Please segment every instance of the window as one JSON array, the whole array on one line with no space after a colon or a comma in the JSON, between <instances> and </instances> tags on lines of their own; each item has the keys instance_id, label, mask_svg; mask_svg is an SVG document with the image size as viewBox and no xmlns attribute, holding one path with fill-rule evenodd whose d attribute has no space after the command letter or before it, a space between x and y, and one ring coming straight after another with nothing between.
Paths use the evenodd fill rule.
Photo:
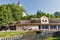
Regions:
<instances>
[{"instance_id":1,"label":"window","mask_svg":"<svg viewBox=\"0 0 60 40\"><path fill-rule=\"evenodd\" d=\"M41 21L44 22L44 20Z\"/></svg>"},{"instance_id":2,"label":"window","mask_svg":"<svg viewBox=\"0 0 60 40\"><path fill-rule=\"evenodd\" d=\"M60 25L58 25L58 28L60 28Z\"/></svg>"},{"instance_id":3,"label":"window","mask_svg":"<svg viewBox=\"0 0 60 40\"><path fill-rule=\"evenodd\" d=\"M49 29L49 27L47 26L43 26L42 24L42 29Z\"/></svg>"},{"instance_id":4,"label":"window","mask_svg":"<svg viewBox=\"0 0 60 40\"><path fill-rule=\"evenodd\" d=\"M54 26L50 26L51 29L56 29L56 26L52 25Z\"/></svg>"},{"instance_id":5,"label":"window","mask_svg":"<svg viewBox=\"0 0 60 40\"><path fill-rule=\"evenodd\" d=\"M47 20L44 21L47 22Z\"/></svg>"}]
</instances>

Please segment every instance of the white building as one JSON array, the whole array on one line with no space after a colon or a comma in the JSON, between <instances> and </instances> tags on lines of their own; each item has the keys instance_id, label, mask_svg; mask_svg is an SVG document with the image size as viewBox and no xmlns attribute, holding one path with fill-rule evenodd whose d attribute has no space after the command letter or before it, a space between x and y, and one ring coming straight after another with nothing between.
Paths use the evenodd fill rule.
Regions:
<instances>
[{"instance_id":1,"label":"white building","mask_svg":"<svg viewBox=\"0 0 60 40\"><path fill-rule=\"evenodd\" d=\"M20 2L19 0L17 4L19 5L18 6L22 7L21 3ZM26 13L27 12L21 12L24 14L21 16L27 16Z\"/></svg>"}]
</instances>

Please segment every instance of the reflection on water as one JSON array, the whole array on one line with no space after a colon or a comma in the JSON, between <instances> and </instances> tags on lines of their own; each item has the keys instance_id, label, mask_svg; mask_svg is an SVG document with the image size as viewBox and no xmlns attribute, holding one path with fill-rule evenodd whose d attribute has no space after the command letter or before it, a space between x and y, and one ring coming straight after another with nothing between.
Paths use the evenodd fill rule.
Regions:
<instances>
[{"instance_id":1,"label":"reflection on water","mask_svg":"<svg viewBox=\"0 0 60 40\"><path fill-rule=\"evenodd\" d=\"M53 33L54 32L49 33L47 32L43 32L41 33L37 33L37 39L40 40L44 40L49 37L52 37Z\"/></svg>"},{"instance_id":2,"label":"reflection on water","mask_svg":"<svg viewBox=\"0 0 60 40\"><path fill-rule=\"evenodd\" d=\"M40 40L60 40L60 31L56 31L58 32L47 32L37 33L37 39Z\"/></svg>"}]
</instances>

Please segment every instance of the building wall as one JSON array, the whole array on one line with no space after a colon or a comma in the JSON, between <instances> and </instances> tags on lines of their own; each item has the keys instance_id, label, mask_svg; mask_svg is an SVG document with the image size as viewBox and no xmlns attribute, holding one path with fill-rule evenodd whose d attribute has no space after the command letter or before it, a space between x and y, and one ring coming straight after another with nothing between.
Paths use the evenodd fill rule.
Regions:
<instances>
[{"instance_id":1,"label":"building wall","mask_svg":"<svg viewBox=\"0 0 60 40\"><path fill-rule=\"evenodd\" d=\"M41 17L41 24L49 24L49 21L47 17L46 16L42 16L44 17Z\"/></svg>"},{"instance_id":2,"label":"building wall","mask_svg":"<svg viewBox=\"0 0 60 40\"><path fill-rule=\"evenodd\" d=\"M23 30L23 26L16 26L16 30Z\"/></svg>"},{"instance_id":3,"label":"building wall","mask_svg":"<svg viewBox=\"0 0 60 40\"><path fill-rule=\"evenodd\" d=\"M31 25L33 26L24 26L24 29L28 30L32 29L30 30L38 30L39 28L39 26L35 26Z\"/></svg>"},{"instance_id":4,"label":"building wall","mask_svg":"<svg viewBox=\"0 0 60 40\"><path fill-rule=\"evenodd\" d=\"M36 26L35 24L35 26L33 25L28 26L30 25L26 26L22 26L18 27L17 25L17 30L21 30L26 29L27 30L32 29L33 30L44 29L56 29L60 28L60 26L57 25L57 26L52 25L54 26L51 25L47 25L49 26L45 25L46 26L42 25L41 26L39 25ZM31 20L35 21L34 20L36 21L40 20L41 22L41 24L49 24L49 20L46 16L42 16L44 17L38 18L38 20L33 18L34 19L28 20L23 20L22 19L21 24L25 24L28 23L26 24L31 23ZM37 23L39 22L35 22Z\"/></svg>"}]
</instances>

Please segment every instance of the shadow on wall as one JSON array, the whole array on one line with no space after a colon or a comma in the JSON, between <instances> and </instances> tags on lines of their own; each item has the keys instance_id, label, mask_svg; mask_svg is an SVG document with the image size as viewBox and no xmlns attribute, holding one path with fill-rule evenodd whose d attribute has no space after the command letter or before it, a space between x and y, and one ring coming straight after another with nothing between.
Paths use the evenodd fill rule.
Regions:
<instances>
[{"instance_id":1,"label":"shadow on wall","mask_svg":"<svg viewBox=\"0 0 60 40\"><path fill-rule=\"evenodd\" d=\"M8 30L9 28L5 26L0 26L0 31L4 30Z\"/></svg>"},{"instance_id":2,"label":"shadow on wall","mask_svg":"<svg viewBox=\"0 0 60 40\"><path fill-rule=\"evenodd\" d=\"M0 26L0 31L4 30L5 31L9 29L12 30L16 30L16 25L12 25L14 26L7 26L9 27L5 26Z\"/></svg>"}]
</instances>

